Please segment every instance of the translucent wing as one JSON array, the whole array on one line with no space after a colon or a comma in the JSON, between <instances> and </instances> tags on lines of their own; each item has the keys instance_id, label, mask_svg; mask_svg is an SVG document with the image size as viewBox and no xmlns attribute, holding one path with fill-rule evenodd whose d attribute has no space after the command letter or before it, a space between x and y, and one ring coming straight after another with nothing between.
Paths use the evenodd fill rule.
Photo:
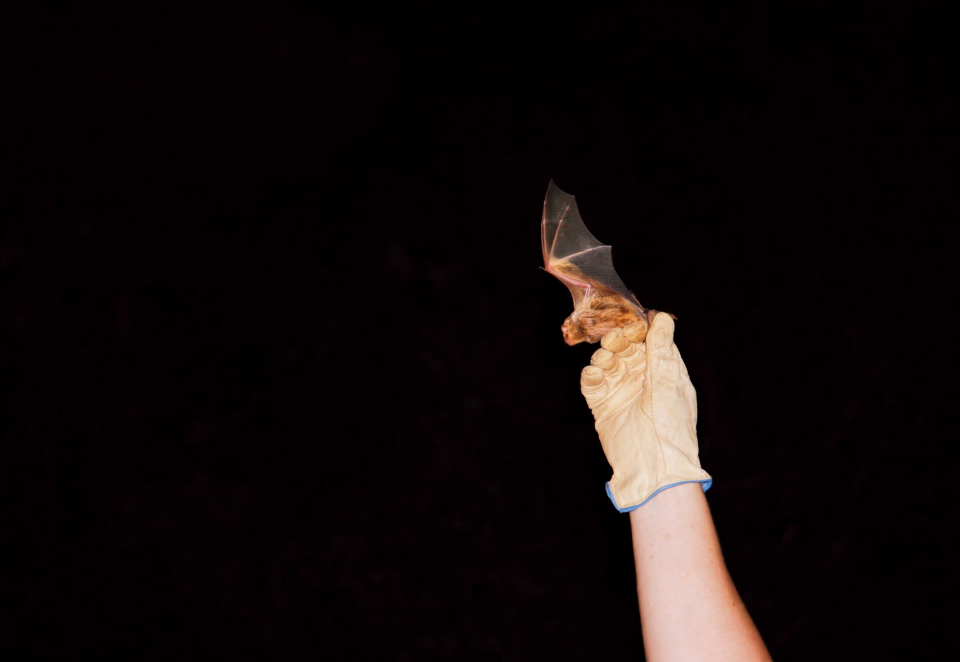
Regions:
<instances>
[{"instance_id":1,"label":"translucent wing","mask_svg":"<svg viewBox=\"0 0 960 662\"><path fill-rule=\"evenodd\" d=\"M619 294L643 312L642 306L621 280L613 267L611 247L602 243L593 236L584 224L577 207L575 197L559 189L551 179L545 197L542 221L542 248L545 269L563 282L572 294L575 308L579 308L584 298L589 298L595 288L606 288Z\"/></svg>"}]
</instances>

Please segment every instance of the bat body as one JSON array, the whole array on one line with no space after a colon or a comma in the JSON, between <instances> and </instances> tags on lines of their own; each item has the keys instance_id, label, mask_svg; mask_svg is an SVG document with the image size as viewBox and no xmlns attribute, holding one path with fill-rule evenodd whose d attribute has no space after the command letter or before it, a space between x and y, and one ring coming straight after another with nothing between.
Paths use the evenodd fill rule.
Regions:
<instances>
[{"instance_id":1,"label":"bat body","mask_svg":"<svg viewBox=\"0 0 960 662\"><path fill-rule=\"evenodd\" d=\"M545 196L541 233L544 268L567 286L573 296L574 311L564 322L561 328L565 342L570 346L581 342L596 343L609 331L641 320L648 323L654 313L645 309L623 283L613 268L611 247L598 241L585 226L577 208L575 198L559 189L551 179Z\"/></svg>"}]
</instances>

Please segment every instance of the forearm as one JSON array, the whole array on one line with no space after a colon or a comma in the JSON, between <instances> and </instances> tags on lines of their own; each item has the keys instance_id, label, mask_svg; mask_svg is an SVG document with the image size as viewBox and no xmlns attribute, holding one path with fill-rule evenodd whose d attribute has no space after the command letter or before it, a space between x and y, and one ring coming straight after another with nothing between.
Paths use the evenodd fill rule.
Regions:
<instances>
[{"instance_id":1,"label":"forearm","mask_svg":"<svg viewBox=\"0 0 960 662\"><path fill-rule=\"evenodd\" d=\"M641 507L630 513L644 644L648 661L718 660L756 661L771 660L768 653L732 582L723 560L714 526L702 488L697 482L664 490Z\"/></svg>"}]
</instances>

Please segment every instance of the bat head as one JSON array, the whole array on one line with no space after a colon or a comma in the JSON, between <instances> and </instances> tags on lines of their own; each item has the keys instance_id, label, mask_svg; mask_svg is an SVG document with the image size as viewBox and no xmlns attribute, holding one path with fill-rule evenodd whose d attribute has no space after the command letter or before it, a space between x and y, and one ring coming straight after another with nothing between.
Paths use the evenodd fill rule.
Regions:
<instances>
[{"instance_id":1,"label":"bat head","mask_svg":"<svg viewBox=\"0 0 960 662\"><path fill-rule=\"evenodd\" d=\"M613 290L602 290L594 288L580 303L561 326L564 341L571 346L581 342L596 343L605 335L614 329L623 327L646 318L642 310Z\"/></svg>"}]
</instances>

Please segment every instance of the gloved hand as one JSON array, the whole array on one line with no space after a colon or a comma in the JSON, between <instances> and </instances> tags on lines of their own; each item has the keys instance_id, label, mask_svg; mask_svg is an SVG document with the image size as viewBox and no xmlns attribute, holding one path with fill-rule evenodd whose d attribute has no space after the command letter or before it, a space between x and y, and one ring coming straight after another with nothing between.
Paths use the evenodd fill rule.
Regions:
<instances>
[{"instance_id":1,"label":"gloved hand","mask_svg":"<svg viewBox=\"0 0 960 662\"><path fill-rule=\"evenodd\" d=\"M582 369L581 389L594 415L603 450L613 469L613 475L607 485L607 493L620 513L635 510L662 489L689 482L700 482L706 492L713 480L700 466L696 431L697 411L696 394L685 365L673 340L674 322L670 315L657 312L648 331L643 321L609 332L601 341L602 348L594 352L590 365Z\"/></svg>"}]
</instances>

